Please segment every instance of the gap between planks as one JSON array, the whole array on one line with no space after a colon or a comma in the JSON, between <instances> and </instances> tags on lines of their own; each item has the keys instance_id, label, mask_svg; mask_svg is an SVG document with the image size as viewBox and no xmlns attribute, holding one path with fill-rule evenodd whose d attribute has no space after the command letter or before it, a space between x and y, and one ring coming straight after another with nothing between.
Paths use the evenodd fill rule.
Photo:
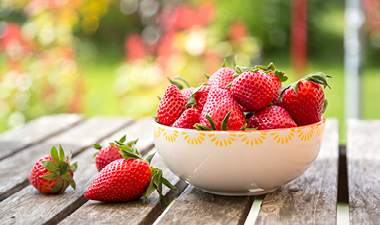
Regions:
<instances>
[{"instance_id":1,"label":"gap between planks","mask_svg":"<svg viewBox=\"0 0 380 225\"><path fill-rule=\"evenodd\" d=\"M10 189L4 192L0 192L0 202L17 192L21 190L29 185L28 177L25 177L25 179L14 186ZM129 121L122 123L104 134L100 135L102 136L96 139L98 140L93 140L96 142L103 139L117 132L120 128L124 127L128 127L135 122L131 120L127 120ZM73 157L74 157L85 150L91 146L91 143L87 144L84 144L77 149L77 150L73 152ZM64 132L60 132L60 133L53 136L50 136L50 139L55 139L53 138L58 136L56 135L60 135L64 134ZM73 129L77 128L79 126L74 126L76 127L69 127L72 129L66 129L66 132ZM43 141L49 142L49 138L48 138ZM37 148L38 145L31 145ZM47 143L43 144L47 146ZM18 155L21 152L17 152ZM84 123L79 123L82 124L86 124ZM31 149L29 148L24 148L27 149ZM6 158L9 159L11 158Z\"/></svg>"}]
</instances>

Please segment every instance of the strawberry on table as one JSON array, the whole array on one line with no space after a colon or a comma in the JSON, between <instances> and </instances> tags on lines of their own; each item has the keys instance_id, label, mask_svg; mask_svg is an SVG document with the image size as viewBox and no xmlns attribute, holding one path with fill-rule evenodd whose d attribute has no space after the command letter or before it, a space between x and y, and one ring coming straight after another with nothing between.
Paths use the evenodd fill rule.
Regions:
<instances>
[{"instance_id":1,"label":"strawberry on table","mask_svg":"<svg viewBox=\"0 0 380 225\"><path fill-rule=\"evenodd\" d=\"M327 106L327 101L325 98L323 89L320 85L331 87L327 84L327 79L332 77L320 72L317 73L310 74L302 78L296 82L289 85L282 90L281 97L281 105L287 110L294 120L298 126L306 125L318 122L321 120L322 113L324 112Z\"/></svg>"},{"instance_id":2,"label":"strawberry on table","mask_svg":"<svg viewBox=\"0 0 380 225\"><path fill-rule=\"evenodd\" d=\"M239 130L246 124L246 120L244 114L241 110L242 109L233 97L229 91L224 89L218 88L212 88L208 96L206 103L203 108L200 119L200 124L209 128L214 129L212 125L207 117L211 118L214 123L216 130L222 130L222 124L228 114L229 116L227 125L226 130Z\"/></svg>"},{"instance_id":3,"label":"strawberry on table","mask_svg":"<svg viewBox=\"0 0 380 225\"><path fill-rule=\"evenodd\" d=\"M162 194L162 184L176 191L176 189L170 182L163 177L161 169L155 168L149 165L154 155L154 154L148 156L147 159L143 159L133 143L132 141L131 146L125 145L121 143L117 144L117 145L124 159L119 159L112 162L100 171L97 177L93 181L84 194L87 199L108 202L123 202L133 200L144 196L143 202L145 203L146 198L153 192L157 190L162 200L166 203L166 202Z\"/></svg>"},{"instance_id":4,"label":"strawberry on table","mask_svg":"<svg viewBox=\"0 0 380 225\"><path fill-rule=\"evenodd\" d=\"M182 114L178 120L177 119L173 125L173 127L181 128L194 129L194 125L199 122L200 113L197 109L189 108L182 113Z\"/></svg>"},{"instance_id":5,"label":"strawberry on table","mask_svg":"<svg viewBox=\"0 0 380 225\"><path fill-rule=\"evenodd\" d=\"M35 164L29 176L29 181L38 191L51 194L60 193L64 192L67 188L70 184L75 191L76 185L73 179L73 175L77 168L77 162L70 164L71 156L71 150L70 155L66 158L63 150L60 144L59 147L59 154L57 150L53 145L50 155L45 155L40 158Z\"/></svg>"},{"instance_id":6,"label":"strawberry on table","mask_svg":"<svg viewBox=\"0 0 380 225\"><path fill-rule=\"evenodd\" d=\"M274 92L275 92L272 79L266 74L263 71L259 70L255 72L249 71L241 73L238 77L234 79L231 85L231 91L232 95L237 101L241 105L249 111L254 111L262 109L269 105L272 101L274 96Z\"/></svg>"},{"instance_id":7,"label":"strawberry on table","mask_svg":"<svg viewBox=\"0 0 380 225\"><path fill-rule=\"evenodd\" d=\"M100 151L96 153L95 154L95 165L98 171L99 171L109 164L109 163L118 159L122 159L123 158L119 151L118 147L113 143L109 143L111 144L104 146L99 145L101 144L95 144L92 146ZM119 141L119 143L124 143L126 139L126 135L124 135ZM137 140L136 140L132 142L136 145ZM131 143L126 144L130 146Z\"/></svg>"},{"instance_id":8,"label":"strawberry on table","mask_svg":"<svg viewBox=\"0 0 380 225\"><path fill-rule=\"evenodd\" d=\"M259 130L268 129L272 129L287 128L296 127L297 125L292 118L288 112L283 108L279 106L275 105L268 107L258 111L253 114L248 123L248 128L256 128Z\"/></svg>"},{"instance_id":9,"label":"strawberry on table","mask_svg":"<svg viewBox=\"0 0 380 225\"><path fill-rule=\"evenodd\" d=\"M157 117L159 121L161 124L170 126L178 119L185 109L185 104L186 106L187 101L186 97L182 94L178 87L172 84L167 87L167 88L164 95L161 99L158 108L157 113Z\"/></svg>"}]
</instances>

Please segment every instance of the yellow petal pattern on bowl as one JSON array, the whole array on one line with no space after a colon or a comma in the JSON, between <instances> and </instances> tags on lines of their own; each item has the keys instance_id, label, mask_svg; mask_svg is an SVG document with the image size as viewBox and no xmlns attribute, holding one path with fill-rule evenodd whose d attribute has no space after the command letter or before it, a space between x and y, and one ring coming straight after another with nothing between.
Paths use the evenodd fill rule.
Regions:
<instances>
[{"instance_id":1,"label":"yellow petal pattern on bowl","mask_svg":"<svg viewBox=\"0 0 380 225\"><path fill-rule=\"evenodd\" d=\"M243 142L247 145L258 145L263 143L266 138L267 133L265 132L261 132L259 136L260 137L250 138L245 134L241 134L237 136L241 138L241 142Z\"/></svg>"},{"instance_id":2,"label":"yellow petal pattern on bowl","mask_svg":"<svg viewBox=\"0 0 380 225\"><path fill-rule=\"evenodd\" d=\"M163 138L169 142L175 142L179 136L188 144L195 145L203 144L206 141L211 142L217 146L221 147L230 145L237 140L239 140L247 145L260 145L269 140L273 140L276 144L286 144L295 139L296 138L302 141L307 141L311 139L315 135L322 136L324 129L324 122L315 126L308 127L302 128L294 128L289 130L289 132L280 132L276 131L268 132L260 132L257 136L248 135L243 133L239 134L231 134L227 137L221 138L213 134L207 134L207 132L200 132L195 134L191 132L180 132L180 130L174 129L164 129L159 126L153 126L153 133L156 138Z\"/></svg>"},{"instance_id":3,"label":"yellow petal pattern on bowl","mask_svg":"<svg viewBox=\"0 0 380 225\"><path fill-rule=\"evenodd\" d=\"M315 127L308 127L310 128L306 128L298 130L297 129L297 133L298 137L302 140L300 141L305 141L310 140L315 132L314 133Z\"/></svg>"},{"instance_id":4,"label":"yellow petal pattern on bowl","mask_svg":"<svg viewBox=\"0 0 380 225\"><path fill-rule=\"evenodd\" d=\"M159 127L158 126L156 130L155 128L157 127L153 126L153 132L155 137L158 138L162 135L161 134L162 129Z\"/></svg>"},{"instance_id":5,"label":"yellow petal pattern on bowl","mask_svg":"<svg viewBox=\"0 0 380 225\"><path fill-rule=\"evenodd\" d=\"M295 129L291 129L290 132L283 133L279 132L271 132L270 134L275 142L278 144L285 144L292 140L295 135L296 132Z\"/></svg>"},{"instance_id":6,"label":"yellow petal pattern on bowl","mask_svg":"<svg viewBox=\"0 0 380 225\"><path fill-rule=\"evenodd\" d=\"M223 147L221 146L226 146L232 144L232 142L234 142L236 138L236 134L230 134L229 137L225 138L220 138L214 134L210 134L206 135L210 138L211 138L211 143L212 141L215 145L219 146Z\"/></svg>"},{"instance_id":7,"label":"yellow petal pattern on bowl","mask_svg":"<svg viewBox=\"0 0 380 225\"><path fill-rule=\"evenodd\" d=\"M178 132L179 134L178 130L168 130L162 129L163 134L163 138L164 137L166 141L172 142L176 141L176 140L178 136Z\"/></svg>"},{"instance_id":8,"label":"yellow petal pattern on bowl","mask_svg":"<svg viewBox=\"0 0 380 225\"><path fill-rule=\"evenodd\" d=\"M196 136L194 138L191 134L187 134L187 132L182 132L180 133L184 136L183 138L186 142L188 144L193 144L191 145L197 144L195 145L201 144L203 144L201 143L205 140L206 134L204 133L200 133Z\"/></svg>"}]
</instances>

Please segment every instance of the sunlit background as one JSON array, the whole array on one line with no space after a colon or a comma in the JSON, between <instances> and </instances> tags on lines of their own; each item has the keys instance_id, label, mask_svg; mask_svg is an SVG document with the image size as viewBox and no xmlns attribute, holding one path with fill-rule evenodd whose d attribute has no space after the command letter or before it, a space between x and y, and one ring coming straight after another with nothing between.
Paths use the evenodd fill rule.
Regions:
<instances>
[{"instance_id":1,"label":"sunlit background","mask_svg":"<svg viewBox=\"0 0 380 225\"><path fill-rule=\"evenodd\" d=\"M46 114L61 113L79 113L87 117L98 115L120 115L141 118L156 114L158 96L162 96L168 83L167 77L183 76L192 86L206 80L202 73L211 74L221 66L225 57L231 66L234 57L239 65L250 66L272 62L290 77L288 84L311 72L322 71L334 77L330 82L332 89L324 91L330 103L325 117L338 117L343 124L344 112L344 46L345 2L341 0L311 0L307 1L255 0L186 1L174 0L74 0L0 0L0 132ZM365 20L362 38L366 44L363 59L361 107L361 117L367 119L380 119L380 109L378 97L380 93L379 55L380 51L380 3L376 0L362 0ZM303 5L296 2L308 3Z\"/></svg>"}]
</instances>

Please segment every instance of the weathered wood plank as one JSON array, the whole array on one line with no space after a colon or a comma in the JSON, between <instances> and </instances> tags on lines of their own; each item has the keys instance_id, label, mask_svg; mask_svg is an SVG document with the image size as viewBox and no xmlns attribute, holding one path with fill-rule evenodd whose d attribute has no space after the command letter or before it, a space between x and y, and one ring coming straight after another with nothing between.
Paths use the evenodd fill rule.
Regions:
<instances>
[{"instance_id":1,"label":"weathered wood plank","mask_svg":"<svg viewBox=\"0 0 380 225\"><path fill-rule=\"evenodd\" d=\"M147 150L151 150L154 146L153 139L153 134L151 122L151 119L144 119L142 120L138 120L136 121L132 124L127 127L128 128L121 129L108 138L105 139L100 142L101 145L106 145L106 144L115 140L119 140L122 136L126 135L127 139L126 143L127 142L133 140L139 139L139 140L136 145L136 146L139 150L141 154L145 154Z\"/></svg>"},{"instance_id":2,"label":"weathered wood plank","mask_svg":"<svg viewBox=\"0 0 380 225\"><path fill-rule=\"evenodd\" d=\"M45 139L49 137L65 130L77 124L84 120L81 116L74 114L61 114L57 115L51 115L39 118L40 119L33 120L23 125L7 131L0 134L0 160L4 158L9 156L33 143L38 143Z\"/></svg>"},{"instance_id":3,"label":"weathered wood plank","mask_svg":"<svg viewBox=\"0 0 380 225\"><path fill-rule=\"evenodd\" d=\"M380 156L379 152L380 148L380 121L349 120L347 124L347 154L349 205L349 210L350 224L379 224L380 218L380 175Z\"/></svg>"},{"instance_id":4,"label":"weathered wood plank","mask_svg":"<svg viewBox=\"0 0 380 225\"><path fill-rule=\"evenodd\" d=\"M42 155L49 154L52 146L61 143L63 148L67 152L71 149L73 152L73 156L77 154L93 143L103 138L120 129L123 125L127 125L131 121L123 119L100 119L94 118L83 123L70 130L64 132L46 140L41 144L31 146L26 149L15 154L0 161L0 201L24 187L28 184L28 176L34 164ZM83 134L87 134L86 139L83 139ZM71 130L77 130L74 132Z\"/></svg>"},{"instance_id":5,"label":"weathered wood plank","mask_svg":"<svg viewBox=\"0 0 380 225\"><path fill-rule=\"evenodd\" d=\"M75 224L84 221L91 224L152 224L160 214L167 208L163 202L159 203L159 195L155 192L147 198L146 204L143 204L142 198L130 202L113 204L94 201L89 201L59 224ZM164 176L167 179L178 188L178 191L172 191L165 187L163 189L163 193L167 201L170 202L187 186L185 182L181 181L178 177L171 173L169 169L165 166L161 157L157 154L152 161L152 166L162 168ZM151 154L155 149L146 154Z\"/></svg>"},{"instance_id":6,"label":"weathered wood plank","mask_svg":"<svg viewBox=\"0 0 380 225\"><path fill-rule=\"evenodd\" d=\"M91 146L72 159L78 162L78 170L74 176L77 186L77 190L73 191L70 187L65 193L58 195L48 195L40 193L30 185L19 192L17 192L0 203L0 224L23 224L27 223L38 224L56 224L77 209L88 200L84 198L83 194L97 174L97 171L92 158L95 150ZM147 123L146 121L139 121L128 126L124 126L111 135L107 135L103 140L96 140L100 143L107 143L113 140L118 139L125 134L129 137L134 138L134 135L140 137L139 142L142 151L147 152L147 149L152 148L153 136L146 136L151 126L144 128ZM33 202L33 208L30 208L30 202ZM75 134L78 132L69 132ZM123 218L125 221L125 214ZM152 199L147 200L152 201Z\"/></svg>"},{"instance_id":7,"label":"weathered wood plank","mask_svg":"<svg viewBox=\"0 0 380 225\"><path fill-rule=\"evenodd\" d=\"M15 141L20 142L25 144L38 142L44 139L49 136L56 134L62 130L70 127L83 119L80 115L74 114L59 114L55 115L50 115L46 116L33 120L32 120L25 124L4 132L0 134L0 142L11 142Z\"/></svg>"},{"instance_id":8,"label":"weathered wood plank","mask_svg":"<svg viewBox=\"0 0 380 225\"><path fill-rule=\"evenodd\" d=\"M72 144L83 143L89 145L93 144L95 142L99 141L103 138L121 130L123 127L128 126L133 122L130 118L114 117L94 117L90 119L79 125L74 129L67 130L67 131L58 135L51 137L44 141L44 143L51 143L55 144L59 143L64 144Z\"/></svg>"},{"instance_id":9,"label":"weathered wood plank","mask_svg":"<svg viewBox=\"0 0 380 225\"><path fill-rule=\"evenodd\" d=\"M244 224L254 199L254 196L240 197L221 196L207 193L200 190L191 185L189 185L185 190L176 200L171 207L167 210L165 214L160 217L155 224L228 224Z\"/></svg>"},{"instance_id":10,"label":"weathered wood plank","mask_svg":"<svg viewBox=\"0 0 380 225\"><path fill-rule=\"evenodd\" d=\"M325 133L323 139L323 143L319 154L317 158L310 168L301 176L295 180L283 186L275 192L266 195L262 203L260 211L255 224L337 224L337 178L339 150L338 121L329 119L326 123Z\"/></svg>"}]
</instances>

